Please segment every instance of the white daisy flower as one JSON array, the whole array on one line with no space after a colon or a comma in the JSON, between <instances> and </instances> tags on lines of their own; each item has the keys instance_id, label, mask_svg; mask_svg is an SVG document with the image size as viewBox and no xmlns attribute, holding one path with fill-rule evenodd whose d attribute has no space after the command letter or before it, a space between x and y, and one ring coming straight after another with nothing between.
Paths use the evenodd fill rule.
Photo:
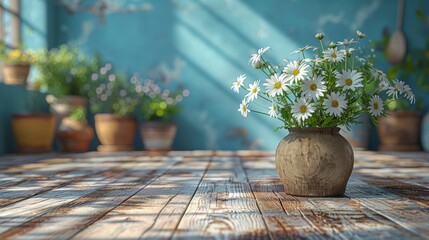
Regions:
<instances>
[{"instance_id":1,"label":"white daisy flower","mask_svg":"<svg viewBox=\"0 0 429 240\"><path fill-rule=\"evenodd\" d=\"M290 53L290 55L297 54L305 51L311 48L315 49L313 48L316 48L308 45L305 45L307 46L298 49Z\"/></svg>"},{"instance_id":2,"label":"white daisy flower","mask_svg":"<svg viewBox=\"0 0 429 240\"><path fill-rule=\"evenodd\" d=\"M387 76L386 75L383 71L376 69L374 69L373 74L376 79L380 81L384 81L387 80Z\"/></svg>"},{"instance_id":3,"label":"white daisy flower","mask_svg":"<svg viewBox=\"0 0 429 240\"><path fill-rule=\"evenodd\" d=\"M356 88L363 87L362 83L360 82L364 79L362 79L362 73L355 70L352 71L348 70L343 70L341 74L337 74L336 76L337 80L337 87L343 87L343 90L347 90L349 89L354 91Z\"/></svg>"},{"instance_id":4,"label":"white daisy flower","mask_svg":"<svg viewBox=\"0 0 429 240\"><path fill-rule=\"evenodd\" d=\"M325 81L324 83L323 78L324 77L318 76L316 76L311 79L306 80L301 87L302 90L304 95L309 98L313 100L317 100L322 96L323 96L326 91Z\"/></svg>"},{"instance_id":5,"label":"white daisy flower","mask_svg":"<svg viewBox=\"0 0 429 240\"><path fill-rule=\"evenodd\" d=\"M359 39L360 38L365 38L366 34L363 33L358 30L357 32L356 30L356 33Z\"/></svg>"},{"instance_id":6,"label":"white daisy flower","mask_svg":"<svg viewBox=\"0 0 429 240\"><path fill-rule=\"evenodd\" d=\"M310 117L315 110L315 108L313 104L312 103L308 103L306 99L305 98L301 98L297 100L292 107L292 114L294 118L298 120L298 122L304 121Z\"/></svg>"},{"instance_id":7,"label":"white daisy flower","mask_svg":"<svg viewBox=\"0 0 429 240\"><path fill-rule=\"evenodd\" d=\"M371 98L370 102L370 106L368 108L371 115L377 117L381 115L384 109L383 103L381 98L377 95L375 95Z\"/></svg>"},{"instance_id":8,"label":"white daisy flower","mask_svg":"<svg viewBox=\"0 0 429 240\"><path fill-rule=\"evenodd\" d=\"M277 113L277 106L275 104L271 104L273 105L269 107L269 113L268 111L269 116L273 118L277 118L278 114Z\"/></svg>"},{"instance_id":9,"label":"white daisy flower","mask_svg":"<svg viewBox=\"0 0 429 240\"><path fill-rule=\"evenodd\" d=\"M249 84L249 88L247 90L249 91L246 95L245 97L247 98L247 102L253 101L255 98L256 100L260 91L259 82L259 80L256 81L255 80L253 84Z\"/></svg>"},{"instance_id":10,"label":"white daisy flower","mask_svg":"<svg viewBox=\"0 0 429 240\"><path fill-rule=\"evenodd\" d=\"M317 33L315 36L316 39L321 40L324 38L325 34L323 33Z\"/></svg>"},{"instance_id":11,"label":"white daisy flower","mask_svg":"<svg viewBox=\"0 0 429 240\"><path fill-rule=\"evenodd\" d=\"M332 48L329 48L323 51L324 59L325 59L332 62L340 62L344 60L345 56L341 51L338 51L336 47Z\"/></svg>"},{"instance_id":12,"label":"white daisy flower","mask_svg":"<svg viewBox=\"0 0 429 240\"><path fill-rule=\"evenodd\" d=\"M241 104L240 105L238 110L241 114L242 116L246 118L249 115L247 114L251 111L248 108L247 104L246 99L243 99Z\"/></svg>"},{"instance_id":13,"label":"white daisy flower","mask_svg":"<svg viewBox=\"0 0 429 240\"><path fill-rule=\"evenodd\" d=\"M240 86L241 87L242 87L244 83L244 81L246 78L246 77L244 74L237 77L236 82L235 81L231 87L231 90L232 88L234 92L239 93Z\"/></svg>"},{"instance_id":14,"label":"white daisy flower","mask_svg":"<svg viewBox=\"0 0 429 240\"><path fill-rule=\"evenodd\" d=\"M379 91L383 91L387 89L388 89L389 85L390 86L388 82L385 80L384 80L380 82L378 86L379 87Z\"/></svg>"},{"instance_id":15,"label":"white daisy flower","mask_svg":"<svg viewBox=\"0 0 429 240\"><path fill-rule=\"evenodd\" d=\"M264 63L262 59L262 55L267 51L271 48L270 47L266 47L264 48L260 48L257 53L253 54L251 54L251 56L249 60L250 64L256 69L263 67Z\"/></svg>"},{"instance_id":16,"label":"white daisy flower","mask_svg":"<svg viewBox=\"0 0 429 240\"><path fill-rule=\"evenodd\" d=\"M289 81L293 81L291 82L297 84L299 80L304 80L304 79L308 74L308 70L307 70L309 67L306 63L297 61L292 61L294 62L289 62L283 71L286 75L287 79L285 80Z\"/></svg>"},{"instance_id":17,"label":"white daisy flower","mask_svg":"<svg viewBox=\"0 0 429 240\"><path fill-rule=\"evenodd\" d=\"M262 84L264 85L266 89L266 93L270 96L273 97L277 95L283 95L284 92L287 92L288 88L287 89L285 78L286 76L283 74L282 73L279 77L277 74L275 74L271 76L270 79L266 79L266 83Z\"/></svg>"},{"instance_id":18,"label":"white daisy flower","mask_svg":"<svg viewBox=\"0 0 429 240\"><path fill-rule=\"evenodd\" d=\"M393 82L393 86L390 86L386 89L388 89L387 94L389 97L398 98L398 93L402 93L404 91L404 87L405 83L403 81L395 80Z\"/></svg>"},{"instance_id":19,"label":"white daisy flower","mask_svg":"<svg viewBox=\"0 0 429 240\"><path fill-rule=\"evenodd\" d=\"M355 43L357 42L353 40L355 39L347 40L349 39L344 39L344 41L342 42L336 42L338 43L336 44L341 46L342 45L347 47L347 46Z\"/></svg>"},{"instance_id":20,"label":"white daisy flower","mask_svg":"<svg viewBox=\"0 0 429 240\"><path fill-rule=\"evenodd\" d=\"M333 92L329 95L328 95L326 99L324 100L323 105L328 114L333 115L337 117L339 117L343 111L347 108L347 101L344 99L346 98L339 93Z\"/></svg>"},{"instance_id":21,"label":"white daisy flower","mask_svg":"<svg viewBox=\"0 0 429 240\"><path fill-rule=\"evenodd\" d=\"M356 50L353 48L346 48L348 49L343 49L339 51L344 55L349 57L350 55L351 57L352 52Z\"/></svg>"},{"instance_id":22,"label":"white daisy flower","mask_svg":"<svg viewBox=\"0 0 429 240\"><path fill-rule=\"evenodd\" d=\"M414 94L409 86L410 85L405 85L403 91L404 97L408 99L412 105L413 104L414 104L416 100Z\"/></svg>"}]
</instances>

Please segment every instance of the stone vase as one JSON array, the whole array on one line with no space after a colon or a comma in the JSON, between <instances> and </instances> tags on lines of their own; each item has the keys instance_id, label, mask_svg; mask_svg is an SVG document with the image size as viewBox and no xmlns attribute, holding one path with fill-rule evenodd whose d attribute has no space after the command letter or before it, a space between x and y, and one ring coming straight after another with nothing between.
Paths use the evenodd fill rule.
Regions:
<instances>
[{"instance_id":1,"label":"stone vase","mask_svg":"<svg viewBox=\"0 0 429 240\"><path fill-rule=\"evenodd\" d=\"M339 134L340 128L291 128L288 135L279 143L276 152L275 161L278 172L284 186L285 193L297 196L312 196L317 197L336 196L340 196L344 195L347 183L353 169L354 159L353 149L347 140Z\"/></svg>"}]
</instances>

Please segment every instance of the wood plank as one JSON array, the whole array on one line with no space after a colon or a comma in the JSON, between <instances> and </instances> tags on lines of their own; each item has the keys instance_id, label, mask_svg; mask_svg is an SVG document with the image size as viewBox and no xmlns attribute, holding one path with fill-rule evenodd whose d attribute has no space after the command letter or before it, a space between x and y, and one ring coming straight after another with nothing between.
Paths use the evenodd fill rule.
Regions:
<instances>
[{"instance_id":1,"label":"wood plank","mask_svg":"<svg viewBox=\"0 0 429 240\"><path fill-rule=\"evenodd\" d=\"M261 216L240 162L239 158L223 157L215 156L188 207L173 236L174 239L188 239L205 238L228 239L232 238L255 239L267 239L269 238L264 221Z\"/></svg>"},{"instance_id":2,"label":"wood plank","mask_svg":"<svg viewBox=\"0 0 429 240\"><path fill-rule=\"evenodd\" d=\"M105 172L101 174L91 176L83 179L78 182L50 191L0 209L0 238L3 239L7 237L19 236L35 228L51 218L58 220L54 217L56 213L67 210L71 210L72 204L84 204L81 202L89 202L96 199L97 194L103 196L108 195L108 190L113 188L118 185L118 189L123 185L127 185L127 181L122 180L127 178L128 184L131 182L138 184L134 181L147 177L152 177L162 166L174 164L177 160L169 161L162 159L147 161L142 161L135 157L133 162L123 162L116 167L113 171Z\"/></svg>"},{"instance_id":3,"label":"wood plank","mask_svg":"<svg viewBox=\"0 0 429 240\"><path fill-rule=\"evenodd\" d=\"M368 185L375 186L382 189L387 192L392 193L397 195L429 206L429 188L416 184L405 181L402 181L389 178L377 178L370 176L365 175L358 179L360 180L368 184Z\"/></svg>"},{"instance_id":4,"label":"wood plank","mask_svg":"<svg viewBox=\"0 0 429 240\"><path fill-rule=\"evenodd\" d=\"M211 159L210 157L187 157L180 162L149 185L145 187L135 195L110 212L102 218L74 236L77 239L105 239L109 238L122 239L167 239L171 237L197 188L206 170Z\"/></svg>"},{"instance_id":5,"label":"wood plank","mask_svg":"<svg viewBox=\"0 0 429 240\"><path fill-rule=\"evenodd\" d=\"M346 191L346 195L354 201L359 203L364 206L394 222L404 228L422 237L429 236L429 220L428 222L429 210L427 205L397 195L383 190L382 189L368 184L358 179L354 178L349 181L347 190Z\"/></svg>"},{"instance_id":6,"label":"wood plank","mask_svg":"<svg viewBox=\"0 0 429 240\"><path fill-rule=\"evenodd\" d=\"M372 239L376 238L397 239L419 239L418 236L403 229L395 223L348 198L314 198L296 197L285 194L283 188L276 171L273 158L260 158L260 161L251 160L251 162L244 158L242 160L250 183L271 235L273 239L295 239L299 238L312 239ZM287 235L283 234L287 231Z\"/></svg>"},{"instance_id":7,"label":"wood plank","mask_svg":"<svg viewBox=\"0 0 429 240\"><path fill-rule=\"evenodd\" d=\"M8 187L4 189L0 189L0 209L8 205L15 203L52 190L58 188L77 182L83 179L83 178L106 172L113 170L116 167L106 167L100 166L96 168L92 166L85 169L73 168L65 170L60 170L51 174L42 175L36 178L31 178L27 181L24 181L18 184Z\"/></svg>"}]
</instances>

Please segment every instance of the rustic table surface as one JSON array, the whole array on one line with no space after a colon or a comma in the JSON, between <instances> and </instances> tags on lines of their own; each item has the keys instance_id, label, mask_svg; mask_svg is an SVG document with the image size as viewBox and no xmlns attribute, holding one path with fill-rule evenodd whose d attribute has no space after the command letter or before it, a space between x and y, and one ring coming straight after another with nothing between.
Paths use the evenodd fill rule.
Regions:
<instances>
[{"instance_id":1,"label":"rustic table surface","mask_svg":"<svg viewBox=\"0 0 429 240\"><path fill-rule=\"evenodd\" d=\"M429 153L393 153L355 152L355 167L344 197L334 198L315 198L297 197L286 195L277 174L272 153L245 151L233 152L191 151L186 152L172 152L167 155L151 155L141 152L106 154L95 153L75 154L48 154L24 156L9 156L0 158L0 239L135 239L139 238L154 239L196 239L205 238L228 239L232 238L255 239L429 239Z\"/></svg>"}]
</instances>

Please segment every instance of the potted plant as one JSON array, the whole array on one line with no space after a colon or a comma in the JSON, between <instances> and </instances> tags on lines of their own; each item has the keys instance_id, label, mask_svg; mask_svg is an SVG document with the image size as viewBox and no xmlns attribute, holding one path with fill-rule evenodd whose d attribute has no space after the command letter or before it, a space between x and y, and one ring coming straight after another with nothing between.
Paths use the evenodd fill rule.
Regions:
<instances>
[{"instance_id":1,"label":"potted plant","mask_svg":"<svg viewBox=\"0 0 429 240\"><path fill-rule=\"evenodd\" d=\"M86 109L81 106L79 107L72 108L69 116L64 118L60 126L58 133L59 141L61 149L65 152L85 152L89 150L90 142L94 135L93 129L89 126L87 122L87 118Z\"/></svg>"},{"instance_id":2,"label":"potted plant","mask_svg":"<svg viewBox=\"0 0 429 240\"><path fill-rule=\"evenodd\" d=\"M18 152L23 153L34 153L49 152L51 151L55 133L56 119L54 115L45 112L40 109L37 111L45 102L40 104L38 100L43 98L39 92L29 91L26 94L27 100L26 98L27 111L22 113L16 113L11 116L12 128L14 139L18 148Z\"/></svg>"},{"instance_id":3,"label":"potted plant","mask_svg":"<svg viewBox=\"0 0 429 240\"><path fill-rule=\"evenodd\" d=\"M70 113L71 108L81 106L86 108L88 100L88 92L90 88L91 74L98 69L98 58L94 57L88 57L79 51L76 46L61 45L60 47L49 50L41 50L38 54L38 60L35 66L39 73L35 84L43 91L48 92L47 100L51 107L51 111L58 116L59 120Z\"/></svg>"},{"instance_id":4,"label":"potted plant","mask_svg":"<svg viewBox=\"0 0 429 240\"><path fill-rule=\"evenodd\" d=\"M379 150L388 151L417 151L421 149L420 144L421 120L423 105L422 99L417 98L416 104L411 104L407 101L399 100L391 102L387 105L389 112L388 116L380 118L379 125L377 129L380 142ZM425 49L410 49L406 55L404 60L400 62L390 66L386 74L381 74L380 78L388 78L392 79L398 76L403 80L411 81L417 78L417 83L420 88L429 92L429 86L426 82L426 77L429 72L429 63L427 54L429 50L429 37L426 37ZM384 57L387 59L387 53L388 45L391 35L389 31L385 29L382 40L374 42L375 48L382 52ZM422 20L426 19L421 10L418 10L416 15ZM424 134L422 134L422 143L424 143Z\"/></svg>"},{"instance_id":5,"label":"potted plant","mask_svg":"<svg viewBox=\"0 0 429 240\"><path fill-rule=\"evenodd\" d=\"M141 112L144 120L139 127L145 150L151 150L164 151L171 150L178 126L171 120L180 109L179 103L190 94L188 89L180 90L179 89L172 93L168 90L162 90L159 85L152 80L147 80L137 89L145 89L141 93Z\"/></svg>"},{"instance_id":6,"label":"potted plant","mask_svg":"<svg viewBox=\"0 0 429 240\"><path fill-rule=\"evenodd\" d=\"M24 50L18 49L8 50L2 42L1 47L0 54L0 58L2 62L2 66L3 82L10 85L26 85L26 80L30 71L31 65L35 63L36 57L33 51L29 50Z\"/></svg>"},{"instance_id":7,"label":"potted plant","mask_svg":"<svg viewBox=\"0 0 429 240\"><path fill-rule=\"evenodd\" d=\"M340 126L349 127L351 123L356 123L362 114L368 114L373 122L377 124L377 118L387 113L385 103L380 93L386 91L389 99L393 100L403 95L411 101L415 101L414 96L409 86L398 80L392 81L378 78L378 71L368 59L358 58L355 50L360 41L366 35L358 31L356 40L347 40L327 45L323 42L324 34L320 33L315 36L320 42L320 49L308 46L298 49L292 53L301 55L295 60L286 60L285 66L279 65L274 66L268 61L265 54L270 48L263 48L251 56L250 62L253 67L261 70L267 77L263 84L265 90L261 89L259 80L253 81L248 88L243 87L246 77L242 74L231 87L235 92L239 92L240 88L247 92L238 109L242 116L246 117L252 113L257 113L278 119L282 122L281 128L289 129L289 133L278 145L275 158L276 166L286 193L301 196L336 196L344 194L347 182L352 171L354 160L353 150L348 142L339 133ZM315 57L311 57L306 52L311 49L316 53Z\"/></svg>"},{"instance_id":8,"label":"potted plant","mask_svg":"<svg viewBox=\"0 0 429 240\"><path fill-rule=\"evenodd\" d=\"M137 122L135 117L132 115L136 106L138 101L134 85L123 75L114 73L112 69L112 65L108 63L90 76L92 80L92 85L90 93L90 98L91 110L95 113L95 128L97 136L101 143L96 150L105 152L126 151L131 151L134 149L133 145Z\"/></svg>"}]
</instances>

